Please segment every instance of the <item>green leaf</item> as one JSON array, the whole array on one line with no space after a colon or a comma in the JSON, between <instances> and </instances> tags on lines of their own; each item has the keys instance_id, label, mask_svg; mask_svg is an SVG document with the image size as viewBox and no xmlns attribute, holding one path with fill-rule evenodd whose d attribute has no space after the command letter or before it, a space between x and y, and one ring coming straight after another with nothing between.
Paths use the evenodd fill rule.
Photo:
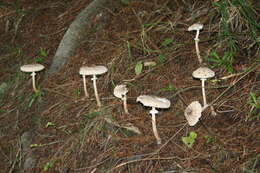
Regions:
<instances>
[{"instance_id":1,"label":"green leaf","mask_svg":"<svg viewBox=\"0 0 260 173\"><path fill-rule=\"evenodd\" d=\"M173 87L173 86L170 82L167 87L166 85L166 87L161 89L163 91L170 91L174 92L178 90L177 89Z\"/></svg>"},{"instance_id":2,"label":"green leaf","mask_svg":"<svg viewBox=\"0 0 260 173\"><path fill-rule=\"evenodd\" d=\"M44 49L40 48L39 55L42 57L47 57L48 55L46 51Z\"/></svg>"},{"instance_id":3,"label":"green leaf","mask_svg":"<svg viewBox=\"0 0 260 173\"><path fill-rule=\"evenodd\" d=\"M121 3L125 5L129 5L130 1L128 0L121 0Z\"/></svg>"},{"instance_id":4,"label":"green leaf","mask_svg":"<svg viewBox=\"0 0 260 173\"><path fill-rule=\"evenodd\" d=\"M41 57L37 57L36 60L37 63L43 63L44 61L45 60Z\"/></svg>"},{"instance_id":5,"label":"green leaf","mask_svg":"<svg viewBox=\"0 0 260 173\"><path fill-rule=\"evenodd\" d=\"M137 75L141 74L143 67L142 61L140 61L136 64L135 69L135 74Z\"/></svg>"},{"instance_id":6,"label":"green leaf","mask_svg":"<svg viewBox=\"0 0 260 173\"><path fill-rule=\"evenodd\" d=\"M48 122L45 127L47 128L51 126L55 126L55 123L51 122Z\"/></svg>"},{"instance_id":7,"label":"green leaf","mask_svg":"<svg viewBox=\"0 0 260 173\"><path fill-rule=\"evenodd\" d=\"M190 131L189 136L185 137L182 137L182 140L185 145L190 148L192 148L193 145L197 137L197 133L195 132L191 132Z\"/></svg>"},{"instance_id":8,"label":"green leaf","mask_svg":"<svg viewBox=\"0 0 260 173\"><path fill-rule=\"evenodd\" d=\"M192 131L193 132L190 132L189 136L191 137L189 138L196 139L197 137L197 133Z\"/></svg>"},{"instance_id":9,"label":"green leaf","mask_svg":"<svg viewBox=\"0 0 260 173\"><path fill-rule=\"evenodd\" d=\"M166 56L162 54L161 53L158 57L160 63L164 63L166 60Z\"/></svg>"},{"instance_id":10,"label":"green leaf","mask_svg":"<svg viewBox=\"0 0 260 173\"><path fill-rule=\"evenodd\" d=\"M49 162L47 162L44 166L43 170L46 171L47 171L55 164L51 161Z\"/></svg>"},{"instance_id":11,"label":"green leaf","mask_svg":"<svg viewBox=\"0 0 260 173\"><path fill-rule=\"evenodd\" d=\"M251 92L250 91L250 95L252 102L253 100L253 103L257 104L257 98L255 93Z\"/></svg>"},{"instance_id":12,"label":"green leaf","mask_svg":"<svg viewBox=\"0 0 260 173\"><path fill-rule=\"evenodd\" d=\"M166 47L173 43L173 39L169 38L166 38L162 43L161 45L164 47Z\"/></svg>"}]
</instances>

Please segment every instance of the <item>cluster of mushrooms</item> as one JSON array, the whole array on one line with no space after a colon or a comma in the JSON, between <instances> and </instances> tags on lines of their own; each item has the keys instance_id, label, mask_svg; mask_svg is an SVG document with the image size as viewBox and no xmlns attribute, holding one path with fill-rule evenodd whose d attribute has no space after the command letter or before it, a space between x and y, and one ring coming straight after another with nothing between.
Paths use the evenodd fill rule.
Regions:
<instances>
[{"instance_id":1,"label":"cluster of mushrooms","mask_svg":"<svg viewBox=\"0 0 260 173\"><path fill-rule=\"evenodd\" d=\"M184 114L190 126L194 126L199 120L203 111L209 106L206 101L205 86L205 81L209 78L215 77L215 73L211 69L202 66L202 60L200 56L199 47L198 45L199 41L199 33L203 26L202 24L192 24L188 29L188 31L197 31L195 39L195 44L196 52L200 65L200 67L192 73L192 76L201 80L202 86L203 106L197 101L192 102L185 110ZM168 99L155 96L145 95L139 95L136 100L137 102L141 102L144 106L151 107L150 113L152 116L152 129L158 145L162 144L161 143L161 139L159 136L156 126L156 119L155 115L158 114L158 110L156 108L162 109L166 109L170 107L171 103ZM85 97L89 98L89 94L87 90L86 83L86 76L92 75L92 77L94 92L96 99L98 107L101 107L101 103L99 97L96 84L97 76L105 73L109 70L104 66L84 66L80 68L79 73L83 78L83 82ZM39 90L36 88L35 79L36 72L43 70L44 66L40 64L29 64L21 66L20 71L27 72L31 73L32 79L33 90L37 93ZM123 102L123 106L125 114L129 114L127 107L127 94L128 90L126 85L122 84L123 85L117 85L114 89L113 93L115 97L120 98Z\"/></svg>"}]
</instances>

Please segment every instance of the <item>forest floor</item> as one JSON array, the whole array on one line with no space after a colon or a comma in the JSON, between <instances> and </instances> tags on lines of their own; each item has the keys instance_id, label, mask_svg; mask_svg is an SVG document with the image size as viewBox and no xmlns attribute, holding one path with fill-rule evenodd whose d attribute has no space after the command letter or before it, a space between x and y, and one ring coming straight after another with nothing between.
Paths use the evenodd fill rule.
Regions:
<instances>
[{"instance_id":1,"label":"forest floor","mask_svg":"<svg viewBox=\"0 0 260 173\"><path fill-rule=\"evenodd\" d=\"M0 154L0 172L29 172L24 169L26 159L31 159L35 168L30 172L57 172L61 173L80 172L93 172L166 173L174 172L187 173L216 173L235 172L257 173L260 169L260 122L259 99L260 93L259 36L259 27L254 34L253 26L241 14L237 7L228 0L202 1L161 0L145 1L134 1L129 4L127 0L114 2L113 8L106 8L91 21L101 20L105 24L102 29L93 27L86 30L87 36L62 70L50 78L43 77L46 70L36 75L36 83L40 92L35 94L32 88L30 75L20 71L20 65L32 63L42 63L48 70L58 46L66 30L81 10L89 4L91 0L48 0L42 1L22 0L0 2ZM204 27L200 34L199 49L205 65L215 72L215 77L206 81L206 91L207 101L212 104L217 115L212 115L210 107L203 112L200 121L194 126L189 126L183 112L193 100L202 103L201 82L192 77L192 72L200 67L196 54L194 40L196 33L186 30L194 23L203 23ZM149 114L150 108L136 102L137 96L146 94L167 98L171 101L171 108L160 110L156 118L157 128L162 141L162 145L157 145L152 129L151 118ZM108 73L98 76L97 85L102 104L100 109L96 103L91 80L87 76L87 87L91 97L85 99L82 78L79 74L79 68L84 65L105 65L108 69ZM114 86L125 83L129 91L127 94L129 115L124 113L121 100L113 96ZM260 10L258 1L248 1L247 8L252 7L252 18L259 19ZM27 141L23 137L26 131L29 136L29 145L27 154L24 145ZM139 129L140 134L123 127L127 126ZM189 136L190 132L197 134L195 138ZM186 136L190 143L183 143ZM145 66L148 62L154 64Z\"/></svg>"}]
</instances>

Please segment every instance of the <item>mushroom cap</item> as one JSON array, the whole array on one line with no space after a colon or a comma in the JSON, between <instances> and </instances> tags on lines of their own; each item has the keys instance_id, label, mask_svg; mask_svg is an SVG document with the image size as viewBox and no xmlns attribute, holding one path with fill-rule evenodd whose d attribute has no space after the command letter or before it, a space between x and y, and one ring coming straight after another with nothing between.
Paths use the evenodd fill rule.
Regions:
<instances>
[{"instance_id":1,"label":"mushroom cap","mask_svg":"<svg viewBox=\"0 0 260 173\"><path fill-rule=\"evenodd\" d=\"M185 117L188 122L188 123L190 126L194 126L199 120L199 119L201 116L202 111L202 107L200 103L197 101L192 102L187 108L186 108L184 113Z\"/></svg>"},{"instance_id":2,"label":"mushroom cap","mask_svg":"<svg viewBox=\"0 0 260 173\"><path fill-rule=\"evenodd\" d=\"M159 108L169 108L171 104L169 100L168 99L155 96L144 95L139 95L141 96L137 97L137 102L140 102L145 106Z\"/></svg>"},{"instance_id":3,"label":"mushroom cap","mask_svg":"<svg viewBox=\"0 0 260 173\"><path fill-rule=\"evenodd\" d=\"M80 68L79 73L81 75L99 75L107 72L109 70L104 66L95 66L87 67L89 66L84 66Z\"/></svg>"},{"instance_id":4,"label":"mushroom cap","mask_svg":"<svg viewBox=\"0 0 260 173\"><path fill-rule=\"evenodd\" d=\"M44 66L40 64L36 64L38 63L34 64L30 64L24 65L20 67L20 70L24 72L35 72L40 71L44 69Z\"/></svg>"},{"instance_id":5,"label":"mushroom cap","mask_svg":"<svg viewBox=\"0 0 260 173\"><path fill-rule=\"evenodd\" d=\"M203 29L203 24L196 23L192 25L188 28L188 31L200 30Z\"/></svg>"},{"instance_id":6,"label":"mushroom cap","mask_svg":"<svg viewBox=\"0 0 260 173\"><path fill-rule=\"evenodd\" d=\"M199 68L192 73L192 76L195 78L205 79L214 77L215 76L215 72L210 69L206 67L201 67Z\"/></svg>"},{"instance_id":7,"label":"mushroom cap","mask_svg":"<svg viewBox=\"0 0 260 173\"><path fill-rule=\"evenodd\" d=\"M127 87L125 86L127 85L117 85L114 89L114 93L113 91L114 96L122 99L124 94L125 96L128 91Z\"/></svg>"}]
</instances>

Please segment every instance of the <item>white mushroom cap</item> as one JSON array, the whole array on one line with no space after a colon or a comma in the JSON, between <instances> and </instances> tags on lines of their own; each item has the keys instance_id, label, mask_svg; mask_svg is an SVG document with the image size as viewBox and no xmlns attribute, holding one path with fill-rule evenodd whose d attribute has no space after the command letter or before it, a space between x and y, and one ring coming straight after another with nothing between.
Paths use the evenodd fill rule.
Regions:
<instances>
[{"instance_id":1,"label":"white mushroom cap","mask_svg":"<svg viewBox=\"0 0 260 173\"><path fill-rule=\"evenodd\" d=\"M109 70L104 66L95 66L87 67L89 66L84 66L80 68L79 74L82 75L99 75L107 72Z\"/></svg>"},{"instance_id":2,"label":"white mushroom cap","mask_svg":"<svg viewBox=\"0 0 260 173\"><path fill-rule=\"evenodd\" d=\"M140 102L145 106L159 108L169 108L171 103L170 102L168 99L154 96L142 95L139 96L139 98L138 96L136 101L139 102Z\"/></svg>"},{"instance_id":3,"label":"white mushroom cap","mask_svg":"<svg viewBox=\"0 0 260 173\"><path fill-rule=\"evenodd\" d=\"M200 30L203 29L203 24L200 24L196 23L192 25L188 28L188 31Z\"/></svg>"},{"instance_id":4,"label":"white mushroom cap","mask_svg":"<svg viewBox=\"0 0 260 173\"><path fill-rule=\"evenodd\" d=\"M191 103L185 110L184 114L186 119L187 119L188 123L190 126L194 126L199 120L200 116L201 118L202 109L203 111L201 104L197 101L195 101Z\"/></svg>"},{"instance_id":5,"label":"white mushroom cap","mask_svg":"<svg viewBox=\"0 0 260 173\"><path fill-rule=\"evenodd\" d=\"M24 65L20 67L20 70L24 72L35 72L40 71L44 69L44 66L40 64L26 64L28 65Z\"/></svg>"},{"instance_id":6,"label":"white mushroom cap","mask_svg":"<svg viewBox=\"0 0 260 173\"><path fill-rule=\"evenodd\" d=\"M214 77L215 76L215 72L210 69L206 67L201 67L199 68L192 73L192 76L195 78L205 79Z\"/></svg>"},{"instance_id":7,"label":"white mushroom cap","mask_svg":"<svg viewBox=\"0 0 260 173\"><path fill-rule=\"evenodd\" d=\"M114 89L114 93L113 91L114 96L122 99L124 94L125 96L128 91L127 87L125 86L127 85L117 85Z\"/></svg>"}]
</instances>

